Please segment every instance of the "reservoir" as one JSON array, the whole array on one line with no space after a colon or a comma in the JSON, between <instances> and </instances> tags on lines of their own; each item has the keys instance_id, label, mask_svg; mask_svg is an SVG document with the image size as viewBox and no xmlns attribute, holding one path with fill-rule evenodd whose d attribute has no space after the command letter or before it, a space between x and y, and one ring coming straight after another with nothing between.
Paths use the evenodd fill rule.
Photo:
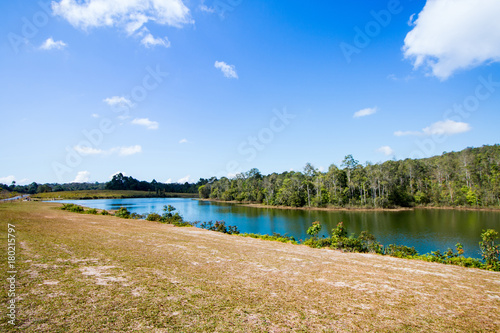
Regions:
<instances>
[{"instance_id":1,"label":"reservoir","mask_svg":"<svg viewBox=\"0 0 500 333\"><path fill-rule=\"evenodd\" d=\"M125 206L130 212L144 214L155 212L161 214L164 205L173 205L186 221L225 221L227 225L235 225L243 233L271 234L276 233L292 236L299 241L310 237L305 233L313 221L320 221L322 226L320 237L327 237L338 222L343 222L349 232L358 235L361 231L366 230L375 235L378 241L383 245L394 244L412 246L421 254L437 250L443 252L450 248L455 249L455 243L460 242L464 247L466 257L480 258L479 246L480 236L483 229L494 229L500 232L500 211L478 211L434 209L420 209L400 211L334 211L300 210L248 207L236 204L209 202L183 198L138 198L131 199L65 200L60 202L77 204L87 207L110 210L115 210Z\"/></svg>"}]
</instances>

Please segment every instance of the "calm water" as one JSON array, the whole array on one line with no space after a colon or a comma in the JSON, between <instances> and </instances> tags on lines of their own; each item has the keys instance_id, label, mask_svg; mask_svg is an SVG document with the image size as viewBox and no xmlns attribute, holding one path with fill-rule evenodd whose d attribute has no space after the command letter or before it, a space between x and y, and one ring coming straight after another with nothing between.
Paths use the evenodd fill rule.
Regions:
<instances>
[{"instance_id":1,"label":"calm water","mask_svg":"<svg viewBox=\"0 0 500 333\"><path fill-rule=\"evenodd\" d=\"M438 249L444 251L449 247L453 248L457 242L461 242L464 246L466 256L479 257L479 248L480 234L483 229L492 228L500 232L500 212L470 211L440 210L422 210L395 212L340 212L289 210L266 208L255 208L240 206L233 204L221 204L181 198L146 198L142 199L110 199L62 201L68 203L70 202L93 208L110 210L125 207L130 211L141 214L153 212L162 213L163 206L168 204L173 205L186 221L210 221L223 220L230 225L236 225L241 232L264 234L278 233L293 236L298 240L308 238L306 231L313 221L320 221L323 227L322 235L328 236L331 229L335 227L338 222L343 221L349 232L359 234L362 230L367 230L374 234L381 243L385 245L394 243L415 247L419 253L427 253Z\"/></svg>"}]
</instances>

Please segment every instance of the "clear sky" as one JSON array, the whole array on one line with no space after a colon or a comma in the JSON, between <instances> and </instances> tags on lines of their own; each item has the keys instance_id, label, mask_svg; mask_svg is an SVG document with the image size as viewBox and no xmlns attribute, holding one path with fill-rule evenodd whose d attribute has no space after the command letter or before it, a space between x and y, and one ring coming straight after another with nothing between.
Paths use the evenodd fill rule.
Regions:
<instances>
[{"instance_id":1,"label":"clear sky","mask_svg":"<svg viewBox=\"0 0 500 333\"><path fill-rule=\"evenodd\" d=\"M174 181L195 181L213 176L228 176L257 167L263 174L302 169L307 162L325 171L332 162L339 165L345 155L351 154L362 163L430 156L474 146L500 143L500 2L496 0L363 1L159 0L24 0L0 2L0 110L1 114L0 147L0 183L107 181L118 171L141 180Z\"/></svg>"}]
</instances>

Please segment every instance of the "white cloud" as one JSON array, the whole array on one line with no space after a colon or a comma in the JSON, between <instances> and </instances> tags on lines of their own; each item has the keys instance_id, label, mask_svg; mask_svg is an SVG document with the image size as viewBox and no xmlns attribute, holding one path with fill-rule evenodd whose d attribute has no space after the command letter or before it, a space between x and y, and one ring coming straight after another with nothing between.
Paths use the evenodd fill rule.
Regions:
<instances>
[{"instance_id":1,"label":"white cloud","mask_svg":"<svg viewBox=\"0 0 500 333\"><path fill-rule=\"evenodd\" d=\"M89 181L90 177L90 172L86 171L79 171L76 176L75 179L71 182L76 183L84 183Z\"/></svg>"},{"instance_id":2,"label":"white cloud","mask_svg":"<svg viewBox=\"0 0 500 333\"><path fill-rule=\"evenodd\" d=\"M15 181L15 176L11 175L4 177L0 177L0 183L4 184L9 185L14 181Z\"/></svg>"},{"instance_id":3,"label":"white cloud","mask_svg":"<svg viewBox=\"0 0 500 333\"><path fill-rule=\"evenodd\" d=\"M198 7L201 11L212 14L215 13L215 9L211 7L206 6L205 4L202 4Z\"/></svg>"},{"instance_id":4,"label":"white cloud","mask_svg":"<svg viewBox=\"0 0 500 333\"><path fill-rule=\"evenodd\" d=\"M81 155L97 155L106 154L106 152L100 149L92 148L92 147L76 145L73 149Z\"/></svg>"},{"instance_id":5,"label":"white cloud","mask_svg":"<svg viewBox=\"0 0 500 333\"><path fill-rule=\"evenodd\" d=\"M99 118L100 117L99 114L94 113L90 116L94 118Z\"/></svg>"},{"instance_id":6,"label":"white cloud","mask_svg":"<svg viewBox=\"0 0 500 333\"><path fill-rule=\"evenodd\" d=\"M137 118L131 121L132 124L137 125L143 126L151 130L155 130L159 128L159 123L155 121L152 121L147 118Z\"/></svg>"},{"instance_id":7,"label":"white cloud","mask_svg":"<svg viewBox=\"0 0 500 333\"><path fill-rule=\"evenodd\" d=\"M463 122L458 122L447 119L449 120L440 121L436 122L425 128L420 131L397 131L393 134L396 136L419 135L429 136L434 135L451 135L458 134L470 131L472 127L468 124Z\"/></svg>"},{"instance_id":8,"label":"white cloud","mask_svg":"<svg viewBox=\"0 0 500 333\"><path fill-rule=\"evenodd\" d=\"M168 179L167 179L165 183L170 184L172 183L172 179L170 178Z\"/></svg>"},{"instance_id":9,"label":"white cloud","mask_svg":"<svg viewBox=\"0 0 500 333\"><path fill-rule=\"evenodd\" d=\"M374 114L377 112L377 108L375 107L371 108L366 108L358 111L354 113L353 117L356 118L367 116Z\"/></svg>"},{"instance_id":10,"label":"white cloud","mask_svg":"<svg viewBox=\"0 0 500 333\"><path fill-rule=\"evenodd\" d=\"M451 135L463 133L472 130L469 124L462 122L456 122L452 120L446 120L444 121L439 121L423 129L423 133L426 135Z\"/></svg>"},{"instance_id":11,"label":"white cloud","mask_svg":"<svg viewBox=\"0 0 500 333\"><path fill-rule=\"evenodd\" d=\"M181 139L179 142L179 144L188 143L188 140L184 138L185 139Z\"/></svg>"},{"instance_id":12,"label":"white cloud","mask_svg":"<svg viewBox=\"0 0 500 333\"><path fill-rule=\"evenodd\" d=\"M178 183L182 184L190 181L190 175L188 175L184 177L177 180L177 184Z\"/></svg>"},{"instance_id":13,"label":"white cloud","mask_svg":"<svg viewBox=\"0 0 500 333\"><path fill-rule=\"evenodd\" d=\"M418 135L422 135L422 133L418 131L397 131L393 133L395 134L393 135L398 136L403 136Z\"/></svg>"},{"instance_id":14,"label":"white cloud","mask_svg":"<svg viewBox=\"0 0 500 333\"><path fill-rule=\"evenodd\" d=\"M413 13L410 17L407 23L409 27L410 26L414 26L415 25L414 20L415 15L416 17L416 13Z\"/></svg>"},{"instance_id":15,"label":"white cloud","mask_svg":"<svg viewBox=\"0 0 500 333\"><path fill-rule=\"evenodd\" d=\"M136 154L142 152L142 147L139 145L133 145L135 146L125 147L119 147L118 150L118 154L121 156L127 156Z\"/></svg>"},{"instance_id":16,"label":"white cloud","mask_svg":"<svg viewBox=\"0 0 500 333\"><path fill-rule=\"evenodd\" d=\"M233 78L237 79L238 77L237 72L236 74L235 66L233 65L228 65L227 63L223 62L216 61L214 65L215 67L221 70L225 77L229 78Z\"/></svg>"},{"instance_id":17,"label":"white cloud","mask_svg":"<svg viewBox=\"0 0 500 333\"><path fill-rule=\"evenodd\" d=\"M149 48L157 46L162 46L166 48L170 47L171 44L167 37L161 38L155 38L152 34L148 32L142 39L141 42L145 47Z\"/></svg>"},{"instance_id":18,"label":"white cloud","mask_svg":"<svg viewBox=\"0 0 500 333\"><path fill-rule=\"evenodd\" d=\"M103 101L109 105L112 106L122 106L127 105L131 107L133 106L133 103L127 98L123 96L112 96L114 97L106 98Z\"/></svg>"},{"instance_id":19,"label":"white cloud","mask_svg":"<svg viewBox=\"0 0 500 333\"><path fill-rule=\"evenodd\" d=\"M150 21L160 25L165 25L177 27L181 27L186 24L190 24L194 23L190 15L190 11L184 4L182 0L87 0L83 1L71 0L61 0L52 2L52 8L55 15L59 15L65 19L76 28L86 30L90 28L107 27L116 27L121 28L130 34L134 33Z\"/></svg>"},{"instance_id":20,"label":"white cloud","mask_svg":"<svg viewBox=\"0 0 500 333\"><path fill-rule=\"evenodd\" d=\"M42 50L47 50L56 49L60 50L66 47L68 45L62 41L54 41L52 37L49 37L39 48Z\"/></svg>"},{"instance_id":21,"label":"white cloud","mask_svg":"<svg viewBox=\"0 0 500 333\"><path fill-rule=\"evenodd\" d=\"M136 145L127 147L114 147L110 149L106 150L98 149L86 146L77 145L73 147L76 152L83 156L88 155L108 155L117 154L120 156L127 156L142 152L142 148L140 145Z\"/></svg>"},{"instance_id":22,"label":"white cloud","mask_svg":"<svg viewBox=\"0 0 500 333\"><path fill-rule=\"evenodd\" d=\"M114 173L108 178L111 179L116 175L117 175L121 173L123 176L127 176L128 175L124 172L119 171Z\"/></svg>"},{"instance_id":23,"label":"white cloud","mask_svg":"<svg viewBox=\"0 0 500 333\"><path fill-rule=\"evenodd\" d=\"M375 151L385 154L387 156L393 155L394 154L394 150L391 147L387 146L383 146L379 148Z\"/></svg>"},{"instance_id":24,"label":"white cloud","mask_svg":"<svg viewBox=\"0 0 500 333\"><path fill-rule=\"evenodd\" d=\"M500 0L428 0L425 6L418 16L417 20L413 22L414 27L406 36L403 49L405 57L413 60L414 67L417 68L423 65L430 67L432 74L442 80L446 79L459 69L466 69L478 66L485 63L500 61L500 21L497 16L500 11Z\"/></svg>"}]
</instances>

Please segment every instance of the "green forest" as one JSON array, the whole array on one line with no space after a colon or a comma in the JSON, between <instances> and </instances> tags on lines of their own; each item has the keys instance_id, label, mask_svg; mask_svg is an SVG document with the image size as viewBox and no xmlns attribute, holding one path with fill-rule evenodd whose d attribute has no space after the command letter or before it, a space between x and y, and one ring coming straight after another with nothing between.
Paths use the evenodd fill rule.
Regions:
<instances>
[{"instance_id":1,"label":"green forest","mask_svg":"<svg viewBox=\"0 0 500 333\"><path fill-rule=\"evenodd\" d=\"M352 207L385 208L425 206L437 207L441 206L496 207L500 206L500 144L475 148L468 148L459 152L444 153L440 156L423 159L409 159L397 161L392 160L377 164L367 163L363 166L351 155L346 156L340 166L332 164L326 172L321 172L308 162L302 172L288 172L262 175L257 168L238 175L234 179L222 178L217 180L211 179L210 182L199 187L199 194L201 198L229 201L252 202L273 206L306 207Z\"/></svg>"}]
</instances>

